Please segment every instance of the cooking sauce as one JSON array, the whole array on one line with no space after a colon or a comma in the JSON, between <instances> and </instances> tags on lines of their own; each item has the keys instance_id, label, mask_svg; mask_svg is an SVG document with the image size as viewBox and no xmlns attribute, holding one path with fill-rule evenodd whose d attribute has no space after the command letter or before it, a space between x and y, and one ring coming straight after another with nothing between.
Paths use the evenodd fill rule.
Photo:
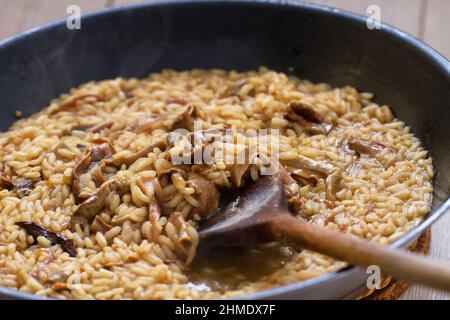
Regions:
<instances>
[{"instance_id":1,"label":"cooking sauce","mask_svg":"<svg viewBox=\"0 0 450 320\"><path fill-rule=\"evenodd\" d=\"M290 261L295 253L292 248L276 243L267 243L253 248L243 247L233 247L213 248L201 247L193 263L189 268L188 275L190 281L190 285L198 290L217 290L223 292L229 290L238 289L238 285L248 281L256 281L265 276L281 268L286 263Z\"/></svg>"}]
</instances>

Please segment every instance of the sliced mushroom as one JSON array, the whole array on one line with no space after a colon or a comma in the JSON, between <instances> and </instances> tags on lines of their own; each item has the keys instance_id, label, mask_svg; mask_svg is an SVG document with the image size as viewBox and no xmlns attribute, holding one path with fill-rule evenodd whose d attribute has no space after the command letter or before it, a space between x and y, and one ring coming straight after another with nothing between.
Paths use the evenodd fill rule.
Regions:
<instances>
[{"instance_id":1,"label":"sliced mushroom","mask_svg":"<svg viewBox=\"0 0 450 320\"><path fill-rule=\"evenodd\" d=\"M93 141L93 145L85 156L76 163L73 169L72 174L72 193L75 195L76 203L80 203L85 197L80 196L82 188L80 178L81 175L87 173L91 173L93 180L98 188L105 180L102 171L105 164L102 160L106 159L110 159L115 152L115 150L111 143L106 139L97 139Z\"/></svg>"},{"instance_id":2,"label":"sliced mushroom","mask_svg":"<svg viewBox=\"0 0 450 320\"><path fill-rule=\"evenodd\" d=\"M112 229L112 225L109 224L105 221L101 217L97 215L94 220L91 226L92 230L96 232L98 232L105 233L111 229Z\"/></svg>"},{"instance_id":3,"label":"sliced mushroom","mask_svg":"<svg viewBox=\"0 0 450 320\"><path fill-rule=\"evenodd\" d=\"M323 175L315 171L307 169L294 169L291 173L292 177L299 183L303 185L310 185L314 187L316 187L319 180L323 179Z\"/></svg>"},{"instance_id":4,"label":"sliced mushroom","mask_svg":"<svg viewBox=\"0 0 450 320\"><path fill-rule=\"evenodd\" d=\"M317 161L300 155L297 159L283 161L283 163L292 168L292 177L298 182L302 184L309 184L315 187L320 179L324 179L326 188L326 196L329 201L334 201L338 183L341 181L343 170L335 167L331 164L324 161Z\"/></svg>"},{"instance_id":5,"label":"sliced mushroom","mask_svg":"<svg viewBox=\"0 0 450 320\"><path fill-rule=\"evenodd\" d=\"M174 122L172 126L171 131L182 128L187 130L190 132L194 131L194 127L193 122L192 115L194 111L194 107L193 106L189 106Z\"/></svg>"},{"instance_id":6,"label":"sliced mushroom","mask_svg":"<svg viewBox=\"0 0 450 320\"><path fill-rule=\"evenodd\" d=\"M282 160L281 162L285 165L295 168L306 169L318 172L326 176L330 175L336 171L336 167L329 163L324 161L317 161L300 155L297 159L289 160Z\"/></svg>"},{"instance_id":7,"label":"sliced mushroom","mask_svg":"<svg viewBox=\"0 0 450 320\"><path fill-rule=\"evenodd\" d=\"M194 189L200 206L194 208L193 211L194 214L198 214L199 216L204 217L214 212L218 208L220 195L217 188L213 182L208 180L203 176L192 171L189 175L188 185Z\"/></svg>"},{"instance_id":8,"label":"sliced mushroom","mask_svg":"<svg viewBox=\"0 0 450 320\"><path fill-rule=\"evenodd\" d=\"M14 188L14 184L12 182L10 178L1 172L0 173L0 187L3 191L5 189L10 191Z\"/></svg>"},{"instance_id":9,"label":"sliced mushroom","mask_svg":"<svg viewBox=\"0 0 450 320\"><path fill-rule=\"evenodd\" d=\"M112 192L116 192L121 196L129 190L129 184L122 180L118 180L114 179L116 180L111 180L103 184L98 191L97 191L82 203L81 203L73 216L83 216L89 219L93 218L104 206L107 198Z\"/></svg>"},{"instance_id":10,"label":"sliced mushroom","mask_svg":"<svg viewBox=\"0 0 450 320\"><path fill-rule=\"evenodd\" d=\"M256 150L250 151L247 146L243 151L243 155L239 154L236 160L235 158L232 164L227 165L227 170L231 173L230 180L231 184L236 188L241 186L244 175L248 173L250 167L257 153Z\"/></svg>"},{"instance_id":11,"label":"sliced mushroom","mask_svg":"<svg viewBox=\"0 0 450 320\"><path fill-rule=\"evenodd\" d=\"M68 253L71 257L75 257L77 252L74 244L72 240L68 239L61 235L48 230L45 228L35 223L31 222L16 222L16 226L17 225L21 227L36 240L40 236L44 237L48 240L54 245L59 244L64 251Z\"/></svg>"},{"instance_id":12,"label":"sliced mushroom","mask_svg":"<svg viewBox=\"0 0 450 320\"><path fill-rule=\"evenodd\" d=\"M157 178L153 178L141 177L135 182L138 186L143 192L146 195L150 198L152 205L153 203L159 207L159 211L161 211L164 207L165 200L161 186ZM156 203L153 202L153 199L156 199ZM150 209L150 203L149 205L149 211Z\"/></svg>"},{"instance_id":13,"label":"sliced mushroom","mask_svg":"<svg viewBox=\"0 0 450 320\"><path fill-rule=\"evenodd\" d=\"M394 163L397 159L397 155L392 149L385 145L377 142L355 138L351 137L348 141L349 148L355 151L360 154L366 154L376 159L385 166L388 167Z\"/></svg>"},{"instance_id":14,"label":"sliced mushroom","mask_svg":"<svg viewBox=\"0 0 450 320\"><path fill-rule=\"evenodd\" d=\"M127 129L137 134L142 133L150 133L158 129L164 128L165 124L164 126L165 117L161 116L157 116L157 117L147 119L143 121L138 122L135 128L131 127Z\"/></svg>"},{"instance_id":15,"label":"sliced mushroom","mask_svg":"<svg viewBox=\"0 0 450 320\"><path fill-rule=\"evenodd\" d=\"M59 105L59 107L54 110L49 115L53 115L57 113L65 111L69 111L77 106L77 102L81 100L83 100L87 98L95 98L99 101L103 100L100 96L93 94L83 94L78 96L71 98L68 99Z\"/></svg>"},{"instance_id":16,"label":"sliced mushroom","mask_svg":"<svg viewBox=\"0 0 450 320\"><path fill-rule=\"evenodd\" d=\"M111 220L111 224L114 226L119 226L123 225L126 221L131 221L130 218L130 214L127 214L123 216L114 216Z\"/></svg>"},{"instance_id":17,"label":"sliced mushroom","mask_svg":"<svg viewBox=\"0 0 450 320\"><path fill-rule=\"evenodd\" d=\"M371 141L354 138L351 138L348 140L349 148L361 154L367 154L373 157L375 157L382 152L387 147L383 144Z\"/></svg>"},{"instance_id":18,"label":"sliced mushroom","mask_svg":"<svg viewBox=\"0 0 450 320\"><path fill-rule=\"evenodd\" d=\"M194 256L191 252L196 249L197 244L196 240L191 239L188 229L189 229L189 225L184 218L180 212L173 212L170 216L167 222L164 227L165 227L165 232L167 232L166 228L167 228L168 224L172 224L177 230L177 235L178 235L177 239L172 239L174 243L175 247L175 252L184 256L186 260L185 263L186 266L190 265Z\"/></svg>"},{"instance_id":19,"label":"sliced mushroom","mask_svg":"<svg viewBox=\"0 0 450 320\"><path fill-rule=\"evenodd\" d=\"M300 126L306 133L314 135L320 134L327 135L330 133L333 128L333 125L329 124L321 124L309 122L307 121L302 117L294 113L287 113L286 116L287 119L296 123L300 125Z\"/></svg>"},{"instance_id":20,"label":"sliced mushroom","mask_svg":"<svg viewBox=\"0 0 450 320\"><path fill-rule=\"evenodd\" d=\"M157 140L141 150L129 156L128 156L121 158L115 158L112 160L107 162L119 167L123 165L129 166L131 165L139 159L145 157L156 148L160 148L160 149L166 146L166 142L163 140Z\"/></svg>"},{"instance_id":21,"label":"sliced mushroom","mask_svg":"<svg viewBox=\"0 0 450 320\"><path fill-rule=\"evenodd\" d=\"M315 123L323 123L324 121L322 116L313 109L313 107L307 104L300 101L295 101L288 104L288 108L289 108L297 114L307 121Z\"/></svg>"},{"instance_id":22,"label":"sliced mushroom","mask_svg":"<svg viewBox=\"0 0 450 320\"><path fill-rule=\"evenodd\" d=\"M336 199L336 195L338 187L339 182L342 180L342 169L337 169L336 171L327 177L325 181L326 189L326 198L331 201L335 201Z\"/></svg>"},{"instance_id":23,"label":"sliced mushroom","mask_svg":"<svg viewBox=\"0 0 450 320\"><path fill-rule=\"evenodd\" d=\"M286 117L287 119L296 123L306 132L310 134L320 134L327 135L333 129L333 125L324 123L323 117L318 113L310 106L300 101L295 101L288 104L289 111L287 112Z\"/></svg>"},{"instance_id":24,"label":"sliced mushroom","mask_svg":"<svg viewBox=\"0 0 450 320\"><path fill-rule=\"evenodd\" d=\"M82 124L74 126L71 130L74 131L74 130L79 131L84 131L94 133L100 132L101 130L109 128L113 126L115 122L111 120L98 124Z\"/></svg>"}]
</instances>

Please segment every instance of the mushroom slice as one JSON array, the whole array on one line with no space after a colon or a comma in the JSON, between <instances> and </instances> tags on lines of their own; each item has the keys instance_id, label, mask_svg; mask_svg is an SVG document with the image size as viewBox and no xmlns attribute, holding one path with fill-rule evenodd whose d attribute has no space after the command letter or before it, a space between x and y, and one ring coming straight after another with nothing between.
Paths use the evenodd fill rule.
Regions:
<instances>
[{"instance_id":1,"label":"mushroom slice","mask_svg":"<svg viewBox=\"0 0 450 320\"><path fill-rule=\"evenodd\" d=\"M327 135L333 129L333 125L324 123L323 117L318 113L310 106L300 101L295 101L288 104L289 111L286 115L287 119L296 123L306 132L310 134L320 134Z\"/></svg>"},{"instance_id":2,"label":"mushroom slice","mask_svg":"<svg viewBox=\"0 0 450 320\"><path fill-rule=\"evenodd\" d=\"M91 226L92 230L96 232L98 232L105 233L111 229L112 229L112 225L109 224L105 221L101 217L97 215L94 220Z\"/></svg>"},{"instance_id":3,"label":"mushroom slice","mask_svg":"<svg viewBox=\"0 0 450 320\"><path fill-rule=\"evenodd\" d=\"M324 121L322 116L313 109L313 107L307 104L300 101L295 101L288 104L288 108L289 108L297 114L307 121L315 123L323 123Z\"/></svg>"},{"instance_id":4,"label":"mushroom slice","mask_svg":"<svg viewBox=\"0 0 450 320\"><path fill-rule=\"evenodd\" d=\"M330 175L336 171L336 167L329 163L324 161L317 161L300 155L297 159L289 160L283 160L281 161L283 164L293 168L307 169L310 170L315 171L326 176Z\"/></svg>"},{"instance_id":5,"label":"mushroom slice","mask_svg":"<svg viewBox=\"0 0 450 320\"><path fill-rule=\"evenodd\" d=\"M159 212L163 208L165 201L165 197L164 199L162 188L157 178L153 178L141 177L135 182L138 186L143 192L146 195L150 198L151 204L157 205L159 208ZM155 198L156 202L153 201ZM149 206L150 208L150 203Z\"/></svg>"},{"instance_id":6,"label":"mushroom slice","mask_svg":"<svg viewBox=\"0 0 450 320\"><path fill-rule=\"evenodd\" d=\"M130 221L130 214L126 214L126 215L118 217L119 216L114 216L111 220L111 224L114 226L119 226L123 225L126 221Z\"/></svg>"},{"instance_id":7,"label":"mushroom slice","mask_svg":"<svg viewBox=\"0 0 450 320\"><path fill-rule=\"evenodd\" d=\"M160 148L160 149L166 146L166 142L163 140L157 140L141 150L129 156L128 156L121 158L115 158L107 162L108 164L111 163L119 167L123 165L126 165L127 167L131 165L139 159L145 157L156 148Z\"/></svg>"},{"instance_id":8,"label":"mushroom slice","mask_svg":"<svg viewBox=\"0 0 450 320\"><path fill-rule=\"evenodd\" d=\"M324 178L323 175L313 170L305 169L295 169L291 172L291 176L295 179L295 181L303 185L310 185L314 188L316 186L319 180Z\"/></svg>"},{"instance_id":9,"label":"mushroom slice","mask_svg":"<svg viewBox=\"0 0 450 320\"><path fill-rule=\"evenodd\" d=\"M171 131L182 128L187 130L190 132L194 131L194 129L192 115L194 111L194 107L192 106L188 106L186 110L183 112L181 114L174 122L171 128Z\"/></svg>"},{"instance_id":10,"label":"mushroom slice","mask_svg":"<svg viewBox=\"0 0 450 320\"><path fill-rule=\"evenodd\" d=\"M248 171L254 159L257 154L256 150L250 151L247 145L243 151L243 156L238 155L237 159L234 159L233 164L227 165L227 170L231 173L230 180L232 185L236 188L240 187L242 183L242 180L244 176Z\"/></svg>"},{"instance_id":11,"label":"mushroom slice","mask_svg":"<svg viewBox=\"0 0 450 320\"><path fill-rule=\"evenodd\" d=\"M190 227L180 212L173 212L170 216L167 222L164 227L164 231L169 237L169 233L167 231L167 226L171 223L176 230L176 234L171 234L171 239L175 246L175 252L185 257L185 266L190 265L194 257L195 253L198 243L198 239L192 239L189 233L189 229Z\"/></svg>"},{"instance_id":12,"label":"mushroom slice","mask_svg":"<svg viewBox=\"0 0 450 320\"><path fill-rule=\"evenodd\" d=\"M188 185L194 189L195 193L198 197L199 206L194 208L193 211L194 214L198 214L199 216L204 217L214 212L218 208L220 195L217 188L213 182L208 180L203 176L192 171L189 175Z\"/></svg>"},{"instance_id":13,"label":"mushroom slice","mask_svg":"<svg viewBox=\"0 0 450 320\"><path fill-rule=\"evenodd\" d=\"M331 131L333 129L333 125L324 123L322 124L314 123L306 121L304 118L294 113L290 112L289 111L286 115L287 119L296 123L307 133L315 135L318 134L328 135Z\"/></svg>"},{"instance_id":14,"label":"mushroom slice","mask_svg":"<svg viewBox=\"0 0 450 320\"><path fill-rule=\"evenodd\" d=\"M336 195L339 182L342 180L342 174L343 170L341 169L337 169L334 173L328 176L325 181L326 189L326 198L331 201L335 201L336 199Z\"/></svg>"},{"instance_id":15,"label":"mushroom slice","mask_svg":"<svg viewBox=\"0 0 450 320\"><path fill-rule=\"evenodd\" d=\"M60 112L66 111L70 111L76 107L78 101L83 100L87 98L95 98L99 101L102 101L102 99L99 95L93 94L83 94L78 96L70 98L61 103L58 107L49 114L53 115Z\"/></svg>"},{"instance_id":16,"label":"mushroom slice","mask_svg":"<svg viewBox=\"0 0 450 320\"><path fill-rule=\"evenodd\" d=\"M9 177L4 174L5 173L0 172L0 187L3 191L5 189L10 191L11 190L14 188L14 185Z\"/></svg>"},{"instance_id":17,"label":"mushroom slice","mask_svg":"<svg viewBox=\"0 0 450 320\"><path fill-rule=\"evenodd\" d=\"M392 149L385 145L377 142L355 138L351 137L348 141L349 148L355 151L360 154L366 154L376 159L385 166L388 167L392 165L397 159L397 154Z\"/></svg>"},{"instance_id":18,"label":"mushroom slice","mask_svg":"<svg viewBox=\"0 0 450 320\"><path fill-rule=\"evenodd\" d=\"M83 200L80 196L81 190L82 188L80 178L81 175L87 173L91 173L93 180L98 188L106 180L103 176L102 171L105 164L101 161L105 159L110 159L115 152L115 150L109 140L105 139L94 139L93 144L86 155L76 163L73 169L72 174L72 192L74 195L77 203L79 203Z\"/></svg>"},{"instance_id":19,"label":"mushroom slice","mask_svg":"<svg viewBox=\"0 0 450 320\"><path fill-rule=\"evenodd\" d=\"M15 224L23 228L27 233L33 237L36 241L37 237L42 236L44 237L52 243L53 246L59 244L64 251L68 253L71 257L75 257L77 253L76 248L72 240L66 238L59 233L55 233L35 223L31 222L16 222Z\"/></svg>"},{"instance_id":20,"label":"mushroom slice","mask_svg":"<svg viewBox=\"0 0 450 320\"><path fill-rule=\"evenodd\" d=\"M102 185L98 191L93 194L87 199L82 203L81 203L73 216L83 216L89 219L93 218L104 206L107 198L112 192L116 192L121 196L129 190L129 184L122 180L118 180L114 179L107 182Z\"/></svg>"},{"instance_id":21,"label":"mushroom slice","mask_svg":"<svg viewBox=\"0 0 450 320\"><path fill-rule=\"evenodd\" d=\"M156 117L147 119L141 122L139 122L135 125L128 128L132 130L129 131L132 131L137 134L142 133L150 133L156 130L164 127L165 116L158 116Z\"/></svg>"}]
</instances>

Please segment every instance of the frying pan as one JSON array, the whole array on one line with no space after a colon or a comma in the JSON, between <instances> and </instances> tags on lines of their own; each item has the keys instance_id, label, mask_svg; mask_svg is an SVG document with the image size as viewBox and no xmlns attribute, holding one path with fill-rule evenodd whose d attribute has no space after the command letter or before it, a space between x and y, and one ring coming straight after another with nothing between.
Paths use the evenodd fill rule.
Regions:
<instances>
[{"instance_id":1,"label":"frying pan","mask_svg":"<svg viewBox=\"0 0 450 320\"><path fill-rule=\"evenodd\" d=\"M322 6L284 1L183 1L175 0L112 8L84 16L81 21L81 30L69 30L63 20L10 38L0 43L0 104L2 113L0 129L5 131L14 120L14 112L19 109L26 117L46 106L50 100L84 82L119 77L145 77L148 73L167 68L179 69L208 68L236 69L242 71L257 68L261 65L316 82L326 82L336 86L352 85L361 91L375 92L377 103L389 105L400 119L406 122L420 139L433 158L435 171L432 211L421 224L394 243L391 247L406 247L450 208L450 62L425 44L405 33L385 24L379 29L369 30L366 18L343 11ZM315 278L242 297L246 299L332 299L353 298L364 290L367 276L362 269L352 267ZM38 299L32 295L0 287L0 297L12 299Z\"/></svg>"}]
</instances>

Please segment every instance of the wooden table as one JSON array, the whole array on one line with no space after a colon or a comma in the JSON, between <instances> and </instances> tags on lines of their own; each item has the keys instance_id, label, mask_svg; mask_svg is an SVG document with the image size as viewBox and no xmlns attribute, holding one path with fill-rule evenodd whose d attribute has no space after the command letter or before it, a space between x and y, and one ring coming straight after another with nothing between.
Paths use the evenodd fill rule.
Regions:
<instances>
[{"instance_id":1,"label":"wooden table","mask_svg":"<svg viewBox=\"0 0 450 320\"><path fill-rule=\"evenodd\" d=\"M450 58L450 0L311 0L310 2L319 3L344 9L362 14L367 14L367 10L370 5L377 5L380 9L382 21L389 23L407 32L429 44L448 58ZM140 2L135 0L6 0L0 0L0 40L25 30L59 19L67 17L66 9L70 5L78 5L83 13L98 9L130 3ZM432 233L431 257L443 261L450 262L450 213L433 226ZM419 286L412 286L402 297L402 299L450 299L450 295L439 291Z\"/></svg>"}]
</instances>

